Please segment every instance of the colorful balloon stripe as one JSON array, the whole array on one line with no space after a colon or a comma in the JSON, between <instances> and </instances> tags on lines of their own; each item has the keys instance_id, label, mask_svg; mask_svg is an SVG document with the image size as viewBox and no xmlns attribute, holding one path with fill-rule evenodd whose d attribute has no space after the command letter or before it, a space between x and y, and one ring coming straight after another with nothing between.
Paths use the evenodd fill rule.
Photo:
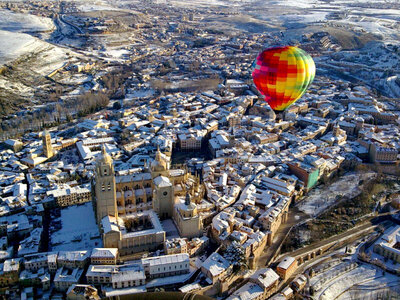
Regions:
<instances>
[{"instance_id":1,"label":"colorful balloon stripe","mask_svg":"<svg viewBox=\"0 0 400 300\"><path fill-rule=\"evenodd\" d=\"M300 98L305 92L315 77L315 65L311 56L301 49L292 46L269 48L260 53L255 61L252 75L254 84L269 104L274 111L283 111Z\"/></svg>"}]
</instances>

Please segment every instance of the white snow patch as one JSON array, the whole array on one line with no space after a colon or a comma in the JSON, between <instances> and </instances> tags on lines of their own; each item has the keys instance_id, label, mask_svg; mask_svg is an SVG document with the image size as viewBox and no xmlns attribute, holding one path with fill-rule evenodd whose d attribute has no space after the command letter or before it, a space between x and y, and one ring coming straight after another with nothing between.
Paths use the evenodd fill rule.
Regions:
<instances>
[{"instance_id":1,"label":"white snow patch","mask_svg":"<svg viewBox=\"0 0 400 300\"><path fill-rule=\"evenodd\" d=\"M400 97L400 77L398 76L393 76L386 79L382 79L380 82L381 84L388 94L395 98L396 98Z\"/></svg>"},{"instance_id":2,"label":"white snow patch","mask_svg":"<svg viewBox=\"0 0 400 300\"><path fill-rule=\"evenodd\" d=\"M315 11L308 14L292 14L282 15L280 18L284 21L292 22L305 23L311 23L316 22L325 21L328 12L320 11Z\"/></svg>"},{"instance_id":3,"label":"white snow patch","mask_svg":"<svg viewBox=\"0 0 400 300\"><path fill-rule=\"evenodd\" d=\"M45 44L38 39L31 36L27 34L19 33L15 33L7 31L0 30L0 65L2 65L17 58L19 56L29 52L33 52L41 50Z\"/></svg>"},{"instance_id":4,"label":"white snow patch","mask_svg":"<svg viewBox=\"0 0 400 300\"><path fill-rule=\"evenodd\" d=\"M8 10L0 10L0 29L8 31L17 32L38 32L49 31L55 29L55 25L51 19L46 17L41 17L33 15L16 13L12 12Z\"/></svg>"},{"instance_id":5,"label":"white snow patch","mask_svg":"<svg viewBox=\"0 0 400 300\"><path fill-rule=\"evenodd\" d=\"M122 56L127 55L130 53L128 50L124 49L112 49L108 50L108 48L105 53L106 53L107 56L117 58L122 58Z\"/></svg>"},{"instance_id":6,"label":"white snow patch","mask_svg":"<svg viewBox=\"0 0 400 300\"><path fill-rule=\"evenodd\" d=\"M112 7L113 6L94 4L87 3L77 6L77 9L83 12L100 11L109 11L118 10L118 8Z\"/></svg>"},{"instance_id":7,"label":"white snow patch","mask_svg":"<svg viewBox=\"0 0 400 300\"><path fill-rule=\"evenodd\" d=\"M56 219L61 221L62 227L59 231L51 234L52 251L69 250L82 250L91 249L97 247L102 247L102 242L100 236L98 227L96 223L93 209L92 202L88 202L82 205L72 206L62 209L60 218Z\"/></svg>"},{"instance_id":8,"label":"white snow patch","mask_svg":"<svg viewBox=\"0 0 400 300\"><path fill-rule=\"evenodd\" d=\"M373 178L377 174L372 172L362 174L356 173L349 173L343 176L335 182L329 185L322 188L318 188L311 191L309 195L305 197L303 201L299 204L298 208L305 213L311 216L315 216L336 202L336 197L347 197L351 198L354 197L361 192L358 184L361 179L365 180Z\"/></svg>"},{"instance_id":9,"label":"white snow patch","mask_svg":"<svg viewBox=\"0 0 400 300\"><path fill-rule=\"evenodd\" d=\"M311 8L316 5L321 4L320 1L316 0L279 0L275 1L272 1L268 2L268 5L272 5L289 6L299 8Z\"/></svg>"}]
</instances>

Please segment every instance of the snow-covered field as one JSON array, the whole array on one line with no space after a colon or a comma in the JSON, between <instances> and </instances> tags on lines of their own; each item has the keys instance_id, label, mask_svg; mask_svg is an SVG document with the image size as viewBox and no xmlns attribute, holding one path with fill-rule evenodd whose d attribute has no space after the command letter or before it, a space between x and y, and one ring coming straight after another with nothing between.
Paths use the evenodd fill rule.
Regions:
<instances>
[{"instance_id":1,"label":"snow-covered field","mask_svg":"<svg viewBox=\"0 0 400 300\"><path fill-rule=\"evenodd\" d=\"M276 1L271 1L267 4L269 5L273 5L286 6L300 8L311 8L317 5L322 3L318 0L274 0Z\"/></svg>"},{"instance_id":2,"label":"snow-covered field","mask_svg":"<svg viewBox=\"0 0 400 300\"><path fill-rule=\"evenodd\" d=\"M36 53L45 49L49 44L39 39L26 33L41 32L45 32L54 30L55 26L53 22L50 18L36 16L34 15L14 13L10 11L0 9L0 65L7 63L23 55L28 54ZM49 57L52 56L51 52Z\"/></svg>"},{"instance_id":3,"label":"snow-covered field","mask_svg":"<svg viewBox=\"0 0 400 300\"><path fill-rule=\"evenodd\" d=\"M102 243L97 225L95 219L92 203L89 202L82 205L71 206L61 210L61 215L58 219L52 220L52 223L59 221L61 221L62 227L60 230L51 234L51 247L53 251L68 250L80 250L91 249L97 247L102 247Z\"/></svg>"},{"instance_id":4,"label":"snow-covered field","mask_svg":"<svg viewBox=\"0 0 400 300\"><path fill-rule=\"evenodd\" d=\"M77 9L83 12L100 11L105 11L118 10L118 8L106 4L102 2L103 3L98 4L98 2L94 3L86 2L87 1L83 2L82 3L82 4L77 6Z\"/></svg>"},{"instance_id":5,"label":"snow-covered field","mask_svg":"<svg viewBox=\"0 0 400 300\"><path fill-rule=\"evenodd\" d=\"M14 13L10 11L6 10L0 10L0 29L2 30L14 32L40 32L52 30L55 28L53 21L49 18L26 14Z\"/></svg>"},{"instance_id":6,"label":"snow-covered field","mask_svg":"<svg viewBox=\"0 0 400 300\"><path fill-rule=\"evenodd\" d=\"M335 182L327 186L321 188L317 188L311 191L302 201L299 205L298 208L305 213L311 216L315 216L336 202L338 198L347 197L351 198L357 196L361 191L359 187L359 180L366 180L371 179L377 174L372 172L362 174L358 173L349 173L343 176Z\"/></svg>"},{"instance_id":7,"label":"snow-covered field","mask_svg":"<svg viewBox=\"0 0 400 300\"><path fill-rule=\"evenodd\" d=\"M318 22L325 21L327 16L328 12L322 11L310 11L309 13L293 14L289 14L281 16L280 18L284 21L296 22L305 24L308 23Z\"/></svg>"},{"instance_id":8,"label":"snow-covered field","mask_svg":"<svg viewBox=\"0 0 400 300\"><path fill-rule=\"evenodd\" d=\"M169 2L171 2L175 5L180 6L187 6L198 7L217 6L228 6L229 2L221 0L194 0L190 1L180 0L173 0ZM232 1L230 5L233 6L240 6L240 2ZM162 3L167 3L164 1L160 0L157 2ZM251 2L249 1L244 1L247 2Z\"/></svg>"},{"instance_id":9,"label":"snow-covered field","mask_svg":"<svg viewBox=\"0 0 400 300\"><path fill-rule=\"evenodd\" d=\"M17 33L6 31L0 30L0 65L4 64L17 58L21 55L34 51L35 52L41 50L45 44L38 39L27 34L21 33Z\"/></svg>"},{"instance_id":10,"label":"snow-covered field","mask_svg":"<svg viewBox=\"0 0 400 300\"><path fill-rule=\"evenodd\" d=\"M338 299L342 300L349 299L380 299L377 295L382 291L395 289L398 283L398 279L395 275L385 274L379 268L365 264L361 264L355 268L350 267L350 263L346 262L339 263L340 264L326 270L311 279L311 283L315 289L315 293L312 299L327 300L333 300Z\"/></svg>"}]
</instances>

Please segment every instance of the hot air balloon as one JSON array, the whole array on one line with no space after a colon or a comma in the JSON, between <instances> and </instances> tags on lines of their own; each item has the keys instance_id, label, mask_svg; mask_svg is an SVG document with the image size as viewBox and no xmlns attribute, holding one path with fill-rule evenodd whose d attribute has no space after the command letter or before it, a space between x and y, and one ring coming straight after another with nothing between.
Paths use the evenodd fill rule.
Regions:
<instances>
[{"instance_id":1,"label":"hot air balloon","mask_svg":"<svg viewBox=\"0 0 400 300\"><path fill-rule=\"evenodd\" d=\"M284 47L277 47L266 49L259 54L254 63L254 69L252 73L253 81L258 90L265 96L265 99L273 110L277 112L283 111L300 98L305 92L315 77L315 65L311 56L301 49L293 46L286 46Z\"/></svg>"}]
</instances>

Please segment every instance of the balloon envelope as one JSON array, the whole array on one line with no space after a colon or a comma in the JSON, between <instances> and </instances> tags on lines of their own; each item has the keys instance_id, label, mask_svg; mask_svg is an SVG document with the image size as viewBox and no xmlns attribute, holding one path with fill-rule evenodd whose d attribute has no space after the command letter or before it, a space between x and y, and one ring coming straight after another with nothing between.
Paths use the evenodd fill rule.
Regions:
<instances>
[{"instance_id":1,"label":"balloon envelope","mask_svg":"<svg viewBox=\"0 0 400 300\"><path fill-rule=\"evenodd\" d=\"M301 49L293 46L285 46L266 49L260 53L256 59L254 69L252 75L254 84L274 111L283 111L300 98L305 92L315 77L315 65L311 56Z\"/></svg>"}]
</instances>

